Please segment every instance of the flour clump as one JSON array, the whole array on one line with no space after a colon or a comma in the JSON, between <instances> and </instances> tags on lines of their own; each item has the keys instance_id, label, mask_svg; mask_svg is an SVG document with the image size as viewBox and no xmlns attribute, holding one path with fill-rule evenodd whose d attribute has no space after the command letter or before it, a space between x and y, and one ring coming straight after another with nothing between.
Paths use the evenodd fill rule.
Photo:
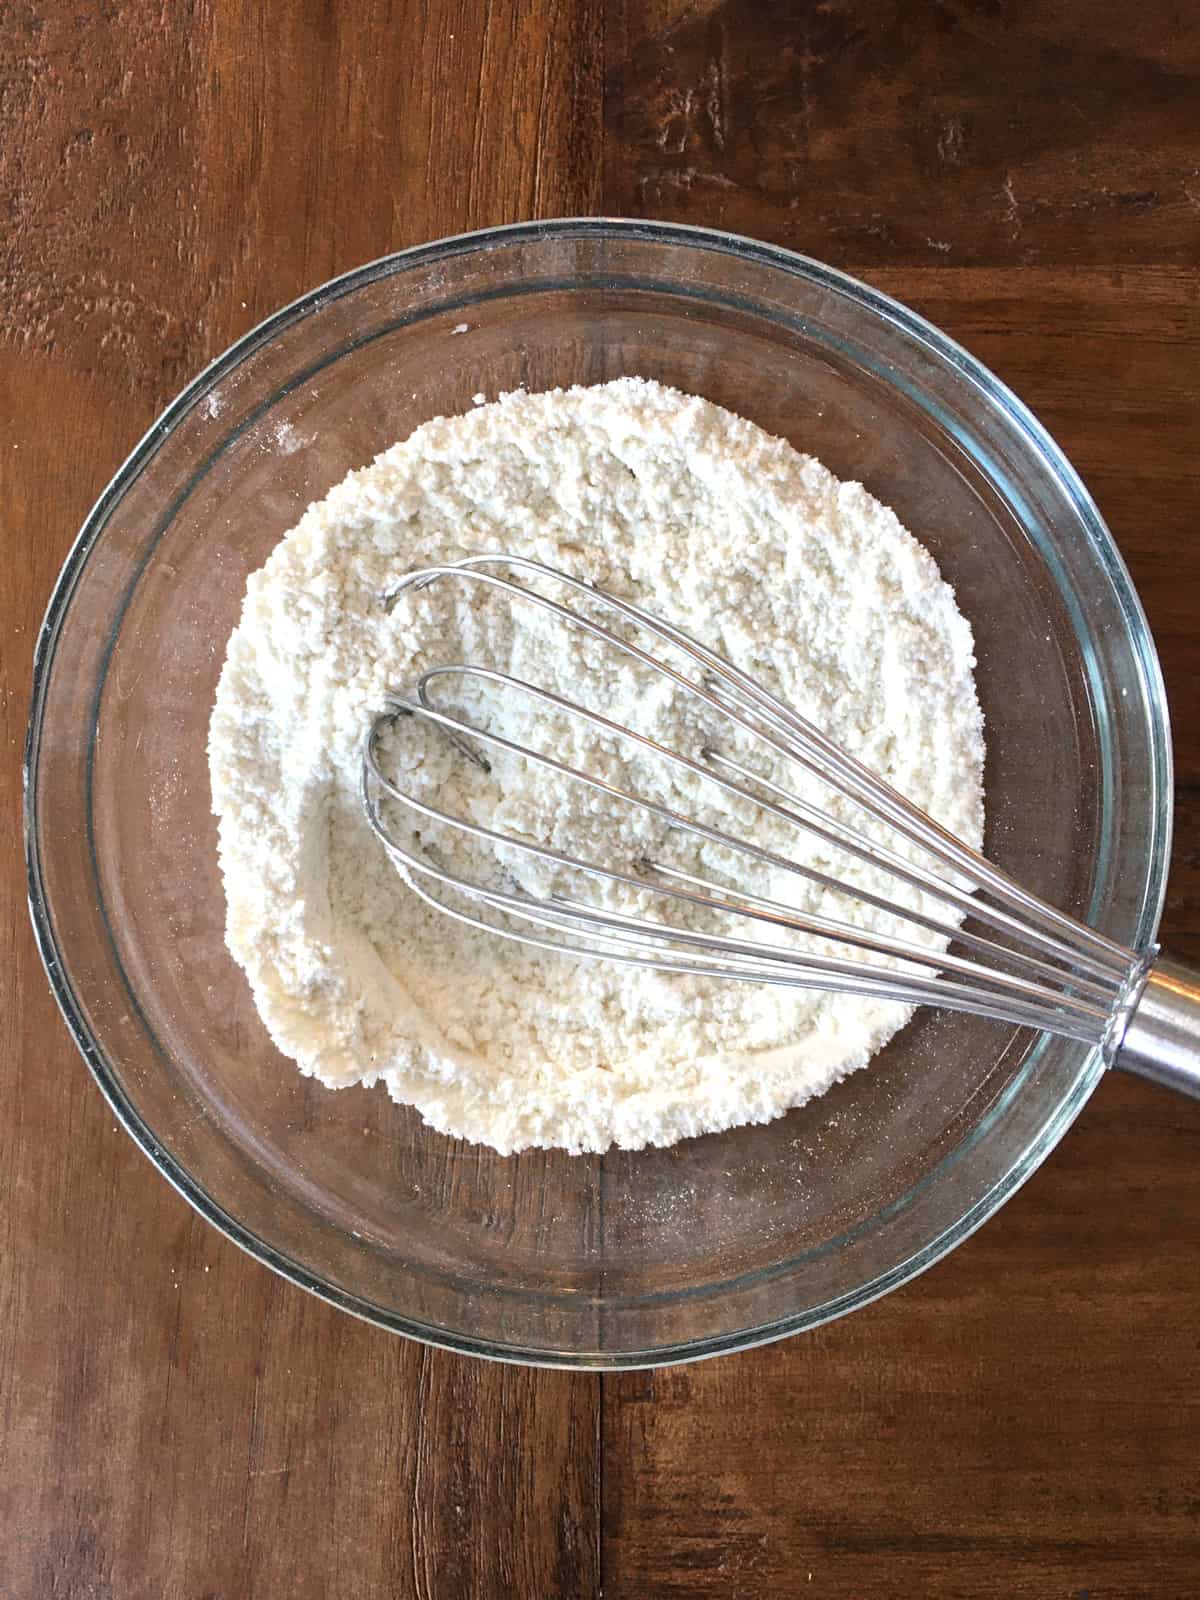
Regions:
<instances>
[{"instance_id":1,"label":"flour clump","mask_svg":"<svg viewBox=\"0 0 1200 1600\"><path fill-rule=\"evenodd\" d=\"M493 550L532 557L649 608L744 668L973 847L983 839L983 726L974 688L972 634L930 555L862 485L840 482L817 461L708 401L628 377L602 386L515 395L425 424L310 507L251 580L218 687L208 746L227 902L227 945L247 974L263 1021L279 1048L329 1086L379 1082L438 1129L509 1152L535 1144L599 1151L614 1143L634 1148L779 1116L863 1065L911 1014L898 1003L628 969L529 949L452 922L424 904L403 881L365 821L358 789L363 735L391 691L408 688L427 667L469 659L590 704L673 746L710 737L702 720L545 616L514 611L474 587L432 585L389 612L380 601L406 571ZM663 825L528 782L519 766L484 782L445 741L397 729L389 744L398 772L431 802L514 834L617 865L643 851L683 850L674 864L714 874L727 868L707 847L667 838ZM566 750L572 762L612 781L647 780L635 754L553 725L535 704L505 704L501 731ZM885 912L767 869L745 886L814 913L913 938ZM782 823L729 813L725 824L792 853L819 851ZM806 793L836 818L861 825L861 814L817 785ZM895 883L838 859L858 887L895 897ZM699 802L685 787L667 795L679 808Z\"/></svg>"}]
</instances>

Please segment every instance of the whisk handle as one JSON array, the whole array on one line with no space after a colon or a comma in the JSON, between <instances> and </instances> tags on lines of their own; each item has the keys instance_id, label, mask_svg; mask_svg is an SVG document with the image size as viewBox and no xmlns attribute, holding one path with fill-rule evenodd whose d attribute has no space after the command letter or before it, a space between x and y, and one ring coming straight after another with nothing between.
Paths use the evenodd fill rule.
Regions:
<instances>
[{"instance_id":1,"label":"whisk handle","mask_svg":"<svg viewBox=\"0 0 1200 1600\"><path fill-rule=\"evenodd\" d=\"M1153 965L1130 1017L1112 1065L1190 1096L1200 1099L1200 971L1161 957Z\"/></svg>"}]
</instances>

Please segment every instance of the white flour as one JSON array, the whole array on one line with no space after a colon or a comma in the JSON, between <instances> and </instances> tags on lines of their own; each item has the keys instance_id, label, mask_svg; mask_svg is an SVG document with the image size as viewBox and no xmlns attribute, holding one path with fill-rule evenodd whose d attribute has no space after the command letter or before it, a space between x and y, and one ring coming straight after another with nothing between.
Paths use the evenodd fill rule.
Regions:
<instances>
[{"instance_id":1,"label":"white flour","mask_svg":"<svg viewBox=\"0 0 1200 1600\"><path fill-rule=\"evenodd\" d=\"M456 925L420 904L365 826L358 794L362 737L388 689L407 689L424 667L463 660L506 668L694 753L709 740L733 750L727 729L651 688L635 671L526 606L517 617L474 587L438 584L385 613L378 599L408 569L494 549L532 556L649 606L750 671L961 837L978 846L982 833L982 721L974 692L972 635L930 556L862 486L841 483L817 462L714 405L636 378L598 387L505 396L464 416L432 420L312 506L251 581L217 692L209 756L228 905L227 937L275 1043L329 1086L379 1081L437 1128L509 1151L532 1145L637 1147L778 1116L862 1065L910 1015L905 1007L847 997L644 973L535 952ZM730 870L720 852L593 795L550 785L510 761L485 780L443 743L404 722L388 739L389 759L410 790L497 827L625 868L644 853L719 879ZM633 780L684 810L713 805L712 785L675 786L628 750L540 716L530 702L488 702L488 725L619 782ZM808 910L914 933L790 874L741 864L737 881ZM846 874L848 862L746 806L719 814L731 830ZM788 783L845 820L861 821L849 806L789 772ZM440 860L460 869L469 856L439 835ZM857 883L894 891L858 865Z\"/></svg>"}]
</instances>

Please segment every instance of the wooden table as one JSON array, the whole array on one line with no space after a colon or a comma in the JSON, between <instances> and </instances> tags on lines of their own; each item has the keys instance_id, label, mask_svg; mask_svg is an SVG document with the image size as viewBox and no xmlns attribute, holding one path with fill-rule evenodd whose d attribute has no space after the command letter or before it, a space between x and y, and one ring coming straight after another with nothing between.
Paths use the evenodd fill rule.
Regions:
<instances>
[{"instance_id":1,"label":"wooden table","mask_svg":"<svg viewBox=\"0 0 1200 1600\"><path fill-rule=\"evenodd\" d=\"M249 1597L591 1597L798 1596L1191 1597L1200 1594L1200 1107L1119 1077L1104 1083L1060 1152L999 1217L934 1272L857 1316L785 1344L688 1368L607 1378L502 1368L421 1348L354 1322L272 1276L198 1220L115 1127L56 1015L27 924L19 849L20 771L32 644L54 576L85 511L127 448L189 375L282 301L347 267L418 240L525 217L604 211L714 224L790 245L865 275L947 327L1032 403L1089 481L1133 572L1159 643L1175 720L1179 837L1164 933L1178 951L1200 960L1200 16L1170 0L910 0L5 0L0 9L0 1154L0 1592L6 1600L233 1600Z\"/></svg>"}]
</instances>

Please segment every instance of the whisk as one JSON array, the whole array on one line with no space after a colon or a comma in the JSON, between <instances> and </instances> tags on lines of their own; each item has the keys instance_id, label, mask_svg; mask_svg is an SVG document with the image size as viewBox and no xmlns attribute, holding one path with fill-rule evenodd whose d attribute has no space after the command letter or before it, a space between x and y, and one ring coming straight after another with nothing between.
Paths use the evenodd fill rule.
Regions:
<instances>
[{"instance_id":1,"label":"whisk","mask_svg":"<svg viewBox=\"0 0 1200 1600\"><path fill-rule=\"evenodd\" d=\"M409 572L382 600L390 610L405 592L450 583L481 586L506 596L510 605L536 607L659 675L764 749L774 767L791 762L919 852L919 860L854 827L711 742L696 751L673 750L593 709L495 668L464 662L431 664L408 690L389 694L364 739L360 792L368 821L410 888L434 909L459 923L539 949L705 978L826 990L963 1011L1068 1037L1100 1050L1103 1059L1200 1097L1200 977L1151 949L1132 951L1039 899L888 785L755 679L669 622L578 577L529 558L496 553ZM815 913L657 861L591 861L448 812L403 788L381 765L380 738L408 717L438 729L463 759L490 772L489 751L505 753L595 791L750 862L793 873L937 937L938 948ZM600 737L614 737L739 799L919 893L911 906L852 883L827 866L784 854L675 809L652 795L621 787L436 704L435 695L457 681L530 697L554 714L579 719ZM595 884L619 885L662 902L719 914L727 932L691 927L558 893L536 893L513 877L487 883L449 870L415 830L410 839L387 814L443 825L513 859L528 858ZM820 949L778 941L791 933L819 940Z\"/></svg>"}]
</instances>

